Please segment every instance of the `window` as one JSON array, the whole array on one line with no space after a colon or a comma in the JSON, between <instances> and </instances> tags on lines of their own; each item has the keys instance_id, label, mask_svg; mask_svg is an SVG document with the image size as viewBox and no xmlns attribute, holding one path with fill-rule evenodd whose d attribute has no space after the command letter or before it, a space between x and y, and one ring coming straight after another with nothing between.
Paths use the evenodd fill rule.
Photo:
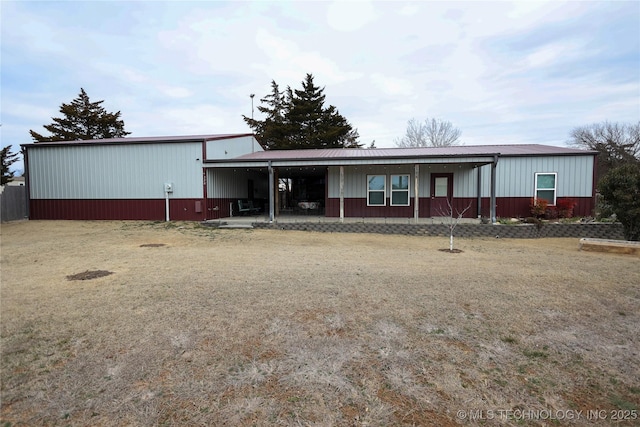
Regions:
<instances>
[{"instance_id":1,"label":"window","mask_svg":"<svg viewBox=\"0 0 640 427\"><path fill-rule=\"evenodd\" d=\"M542 199L547 201L549 205L554 206L556 205L556 183L557 173L535 173L535 200Z\"/></svg>"},{"instance_id":2,"label":"window","mask_svg":"<svg viewBox=\"0 0 640 427\"><path fill-rule=\"evenodd\" d=\"M367 200L367 206L385 206L386 200L386 175L368 175L367 178L368 183Z\"/></svg>"},{"instance_id":3,"label":"window","mask_svg":"<svg viewBox=\"0 0 640 427\"><path fill-rule=\"evenodd\" d=\"M442 177L435 177L434 182L434 196L437 197L447 197L449 196L448 191L448 178L449 177L446 176Z\"/></svg>"},{"instance_id":4,"label":"window","mask_svg":"<svg viewBox=\"0 0 640 427\"><path fill-rule=\"evenodd\" d=\"M391 205L408 206L409 204L409 183L410 175L391 175Z\"/></svg>"}]
</instances>

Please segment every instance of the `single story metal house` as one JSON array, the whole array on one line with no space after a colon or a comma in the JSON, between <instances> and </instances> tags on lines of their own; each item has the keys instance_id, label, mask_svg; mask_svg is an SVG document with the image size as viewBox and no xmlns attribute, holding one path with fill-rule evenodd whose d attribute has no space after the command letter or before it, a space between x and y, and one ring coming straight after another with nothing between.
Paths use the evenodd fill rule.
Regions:
<instances>
[{"instance_id":1,"label":"single story metal house","mask_svg":"<svg viewBox=\"0 0 640 427\"><path fill-rule=\"evenodd\" d=\"M411 218L441 217L448 212L450 203L455 212L469 207L464 217L485 217L495 221L497 217L531 217L530 206L533 199L545 199L553 207L565 198L573 200L575 216L590 216L595 206L595 177L597 152L543 145L494 145L429 148L265 150L252 134L220 134L214 135L111 139L29 144L22 145L31 219L70 219L211 220L260 210L274 222L280 215L311 213L340 218L350 217Z\"/></svg>"}]
</instances>

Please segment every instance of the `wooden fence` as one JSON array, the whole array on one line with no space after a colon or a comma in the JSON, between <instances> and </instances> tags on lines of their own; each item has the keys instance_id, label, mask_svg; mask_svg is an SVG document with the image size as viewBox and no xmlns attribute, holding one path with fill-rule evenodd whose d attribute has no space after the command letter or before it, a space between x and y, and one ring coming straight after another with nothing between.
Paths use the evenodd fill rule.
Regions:
<instances>
[{"instance_id":1,"label":"wooden fence","mask_svg":"<svg viewBox=\"0 0 640 427\"><path fill-rule=\"evenodd\" d=\"M10 186L8 185L1 188L0 197L0 220L3 222L25 219L28 217L27 208L27 201L26 186Z\"/></svg>"}]
</instances>

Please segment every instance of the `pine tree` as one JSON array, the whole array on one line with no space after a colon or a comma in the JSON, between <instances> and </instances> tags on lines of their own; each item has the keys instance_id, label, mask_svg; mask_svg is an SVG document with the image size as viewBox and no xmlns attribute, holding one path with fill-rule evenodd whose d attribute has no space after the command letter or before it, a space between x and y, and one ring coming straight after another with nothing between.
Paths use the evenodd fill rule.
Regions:
<instances>
[{"instance_id":1,"label":"pine tree","mask_svg":"<svg viewBox=\"0 0 640 427\"><path fill-rule=\"evenodd\" d=\"M11 145L10 145L0 150L1 166L0 185L4 185L13 180L14 172L10 170L10 166L18 160L18 153L11 153Z\"/></svg>"},{"instance_id":2,"label":"pine tree","mask_svg":"<svg viewBox=\"0 0 640 427\"><path fill-rule=\"evenodd\" d=\"M113 113L107 112L101 105L104 101L91 102L85 91L81 88L80 94L69 104L62 103L60 110L64 117L60 118L52 118L53 124L43 126L52 135L44 136L32 130L30 132L34 142L70 141L81 140L115 138L124 137L131 133L125 131L123 121L120 117L120 111Z\"/></svg>"},{"instance_id":3,"label":"pine tree","mask_svg":"<svg viewBox=\"0 0 640 427\"><path fill-rule=\"evenodd\" d=\"M256 136L267 149L279 146L285 145L288 125L286 116L287 108L287 100L284 92L281 92L277 83L274 81L271 82L272 92L260 100L265 106L261 105L257 107L258 111L266 115L265 120L261 121L255 120L252 118L243 117L247 124L253 129Z\"/></svg>"},{"instance_id":4,"label":"pine tree","mask_svg":"<svg viewBox=\"0 0 640 427\"><path fill-rule=\"evenodd\" d=\"M358 142L358 133L338 111L335 106L324 107L325 98L324 89L314 85L312 74L307 74L300 90L293 90L288 86L285 92L280 92L278 85L273 80L272 85L272 93L260 100L267 105L258 107L259 111L267 115L262 121L244 117L245 122L253 129L258 139L269 149L337 148L356 148L361 146Z\"/></svg>"},{"instance_id":5,"label":"pine tree","mask_svg":"<svg viewBox=\"0 0 640 427\"><path fill-rule=\"evenodd\" d=\"M291 100L291 104L289 112L289 119L292 123L295 134L295 145L300 147L291 147L294 148L301 148L306 145L316 148L321 147L325 144L325 135L321 133L321 129L324 111L323 107L325 99L324 90L314 85L312 76L307 73L305 81L302 82L302 90L295 90Z\"/></svg>"}]
</instances>

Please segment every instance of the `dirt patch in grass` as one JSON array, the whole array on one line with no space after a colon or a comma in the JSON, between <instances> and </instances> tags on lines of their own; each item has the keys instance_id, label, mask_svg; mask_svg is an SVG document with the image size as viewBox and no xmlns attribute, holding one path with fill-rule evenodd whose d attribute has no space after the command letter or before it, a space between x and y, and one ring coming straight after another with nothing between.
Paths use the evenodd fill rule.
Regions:
<instances>
[{"instance_id":1,"label":"dirt patch in grass","mask_svg":"<svg viewBox=\"0 0 640 427\"><path fill-rule=\"evenodd\" d=\"M114 273L109 271L103 270L88 270L86 271L66 276L67 280L73 281L78 280L90 280L98 278L108 276Z\"/></svg>"},{"instance_id":2,"label":"dirt patch in grass","mask_svg":"<svg viewBox=\"0 0 640 427\"><path fill-rule=\"evenodd\" d=\"M461 252L454 257L440 250L449 239L391 235L318 233L275 230L227 230L201 227L194 223L31 221L1 225L0 341L0 423L31 425L343 425L347 426L426 425L549 425L549 419L515 419L513 411L624 411L640 410L640 269L637 257L578 251L578 239L456 239ZM95 281L68 282L69 271L90 271L118 271ZM470 414L488 414L512 414L511 419L469 420ZM165 242L162 251L138 249L149 242ZM570 425L596 425L583 414ZM619 425L634 425L638 420L627 420Z\"/></svg>"}]
</instances>

